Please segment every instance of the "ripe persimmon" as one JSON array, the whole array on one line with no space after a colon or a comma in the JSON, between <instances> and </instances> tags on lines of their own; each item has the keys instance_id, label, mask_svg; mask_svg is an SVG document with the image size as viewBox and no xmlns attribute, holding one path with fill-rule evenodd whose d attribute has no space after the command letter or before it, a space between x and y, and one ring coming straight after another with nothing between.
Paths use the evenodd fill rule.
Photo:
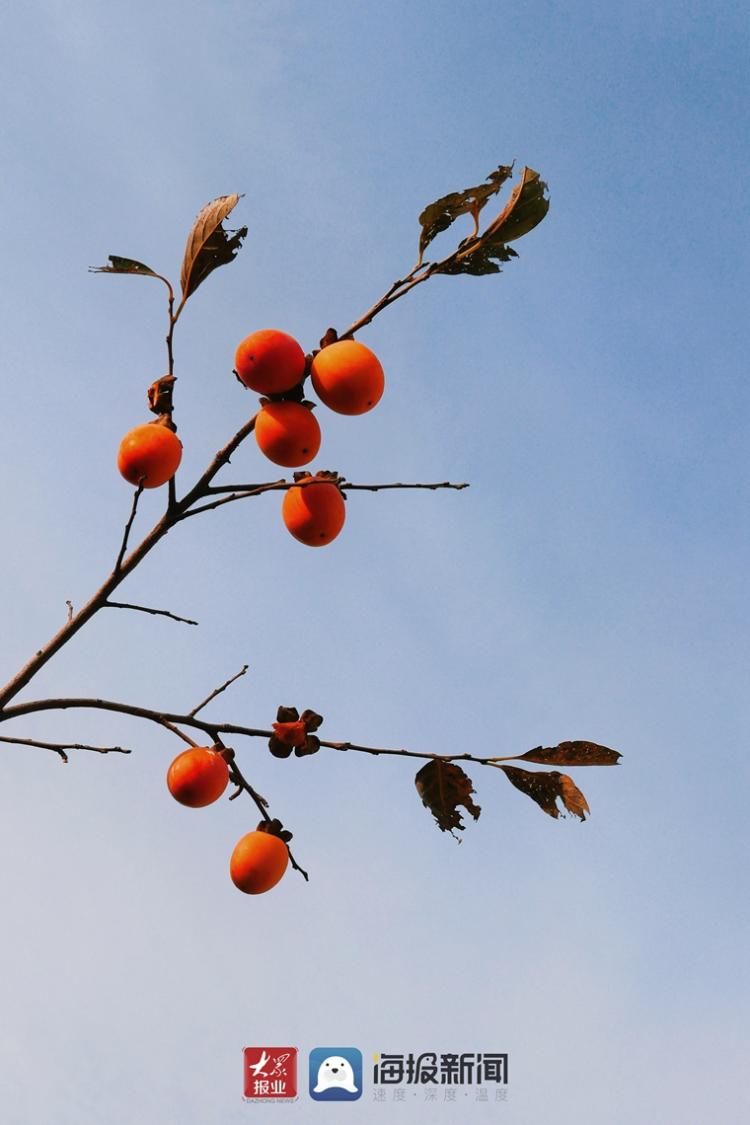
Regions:
<instances>
[{"instance_id":1,"label":"ripe persimmon","mask_svg":"<svg viewBox=\"0 0 750 1125\"><path fill-rule=\"evenodd\" d=\"M147 423L138 426L127 433L120 443L117 460L118 468L121 474L130 484L137 485L142 484L144 488L155 488L161 486L173 477L180 463L182 455L182 445L176 434L166 426L156 423Z\"/></svg>"},{"instance_id":2,"label":"ripe persimmon","mask_svg":"<svg viewBox=\"0 0 750 1125\"><path fill-rule=\"evenodd\" d=\"M183 752L174 759L167 772L167 785L172 796L180 803L192 808L204 807L214 802L222 795L228 784L229 774L227 762L220 752L210 747L194 747Z\"/></svg>"},{"instance_id":3,"label":"ripe persimmon","mask_svg":"<svg viewBox=\"0 0 750 1125\"><path fill-rule=\"evenodd\" d=\"M273 888L282 878L288 865L289 855L287 845L277 836L268 832L256 830L247 834L240 839L233 850L230 862L230 876L236 887L245 893L252 894L261 894Z\"/></svg>"},{"instance_id":4,"label":"ripe persimmon","mask_svg":"<svg viewBox=\"0 0 750 1125\"><path fill-rule=\"evenodd\" d=\"M277 329L267 329L257 331L248 336L238 345L235 355L235 369L242 383L250 389L262 394L278 394L288 391L302 380L305 370L305 355L299 343L291 336Z\"/></svg>"},{"instance_id":5,"label":"ripe persimmon","mask_svg":"<svg viewBox=\"0 0 750 1125\"><path fill-rule=\"evenodd\" d=\"M286 491L282 505L282 517L287 528L298 541L310 546L320 546L331 542L340 533L345 521L345 504L343 496L337 485L331 481L307 477Z\"/></svg>"},{"instance_id":6,"label":"ripe persimmon","mask_svg":"<svg viewBox=\"0 0 750 1125\"><path fill-rule=\"evenodd\" d=\"M259 447L268 459L280 466L295 468L308 464L317 455L321 441L321 433L319 424L311 409L302 403L290 401L264 403L256 418L254 432Z\"/></svg>"},{"instance_id":7,"label":"ripe persimmon","mask_svg":"<svg viewBox=\"0 0 750 1125\"><path fill-rule=\"evenodd\" d=\"M323 403L336 412L347 415L362 414L372 409L381 398L384 388L384 374L381 364L373 352L359 341L351 340L341 340L322 348L314 357L311 368L311 380L316 393Z\"/></svg>"}]
</instances>

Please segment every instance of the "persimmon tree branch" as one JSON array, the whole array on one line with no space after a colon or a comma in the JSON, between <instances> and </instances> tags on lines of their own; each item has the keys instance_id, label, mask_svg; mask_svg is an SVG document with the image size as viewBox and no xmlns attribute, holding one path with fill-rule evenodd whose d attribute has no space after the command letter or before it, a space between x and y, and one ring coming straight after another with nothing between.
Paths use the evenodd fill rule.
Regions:
<instances>
[{"instance_id":1,"label":"persimmon tree branch","mask_svg":"<svg viewBox=\"0 0 750 1125\"><path fill-rule=\"evenodd\" d=\"M381 298L377 301L342 333L339 338L344 339L351 337L374 320L377 315L416 286L427 280L434 273L439 269L438 265L428 265L422 266L416 266L405 278L395 281ZM446 261L453 257L452 254Z\"/></svg>"},{"instance_id":2,"label":"persimmon tree branch","mask_svg":"<svg viewBox=\"0 0 750 1125\"><path fill-rule=\"evenodd\" d=\"M54 743L28 738L4 736L0 736L0 742L49 750L54 752L60 756L63 762L69 762L67 750L79 750L90 751L102 754L114 753L127 754L132 753L130 749L118 746L99 746L81 743Z\"/></svg>"},{"instance_id":3,"label":"persimmon tree branch","mask_svg":"<svg viewBox=\"0 0 750 1125\"><path fill-rule=\"evenodd\" d=\"M191 717L195 717L198 712L240 678L244 676L248 670L248 665L245 663L239 671L214 690L200 703L189 713Z\"/></svg>"},{"instance_id":4,"label":"persimmon tree branch","mask_svg":"<svg viewBox=\"0 0 750 1125\"><path fill-rule=\"evenodd\" d=\"M317 477L246 484L215 484L216 477L255 428L257 414L246 421L212 459L193 485L179 498L175 476L167 481L166 510L135 547L129 546L146 478L142 476L135 491L113 570L76 613L69 600L67 622L0 691L0 723L44 711L95 709L119 713L155 723L193 747L208 738L225 760L235 789L230 799L247 792L271 832L287 843L291 835L268 813L268 803L241 772L233 749L224 745L223 738L236 735L269 740L269 751L277 757L306 756L323 747L334 751L402 757L427 761L416 777L417 791L445 831L461 827L458 806L464 806L475 819L481 810L471 800L472 783L455 762L469 762L503 771L510 782L553 816L558 816L557 801L583 820L589 809L583 796L566 774L526 770L506 763L522 761L551 766L612 765L621 756L616 752L589 742L566 742L554 747L538 747L521 755L485 756L469 753L445 754L321 739L315 733L323 718L314 712L280 707L273 730L208 720L199 713L247 672L247 664L184 715L95 697L65 697L11 703L41 669L100 609L128 609L195 625L194 621L170 611L112 599L112 594L170 531L182 521L239 500L310 484L321 477L332 480L342 492L357 491L466 489L469 484L449 482L356 484L335 473L317 473ZM506 245L535 227L547 213L546 185L527 167L502 212L480 233L479 212L512 174L513 166L499 166L483 184L444 196L422 210L418 262L339 336L330 328L321 341L321 347L352 336L396 301L434 275L493 274L516 253ZM233 260L247 232L245 227L231 234L221 226L241 196L233 195L216 198L200 212L189 235L181 272L181 298L175 312L175 294L170 282L141 262L112 256L100 272L140 274L162 280L168 289L167 374L151 385L148 406L172 431L172 387L174 383L174 329L189 297L214 269ZM461 215L473 218L473 230L449 255L432 263L423 260L427 247ZM0 741L53 751L65 762L68 750L130 753L125 748L0 736ZM311 372L309 358L299 384L276 395L282 400L302 401L303 383ZM292 866L309 878L289 852Z\"/></svg>"},{"instance_id":5,"label":"persimmon tree branch","mask_svg":"<svg viewBox=\"0 0 750 1125\"><path fill-rule=\"evenodd\" d=\"M210 495L218 495L222 498L201 505L186 512L181 518L187 518L207 511L214 510L226 504L274 491L285 491L293 487L305 487L307 482L281 480L262 484L213 486L207 490ZM362 485L354 484L345 480L339 480L339 488L343 491L351 491L360 490L372 492L396 489L424 489L428 490L447 489L460 490L470 487L468 483L439 482L435 483L393 483Z\"/></svg>"},{"instance_id":6,"label":"persimmon tree branch","mask_svg":"<svg viewBox=\"0 0 750 1125\"><path fill-rule=\"evenodd\" d=\"M126 553L130 534L137 513L138 503L143 491L143 482L137 486L133 496L132 505L130 515L124 528L123 537L114 568L115 572L119 571Z\"/></svg>"},{"instance_id":7,"label":"persimmon tree branch","mask_svg":"<svg viewBox=\"0 0 750 1125\"><path fill-rule=\"evenodd\" d=\"M197 626L199 622L175 614L170 611L166 610L143 606L137 604L118 602L108 600L103 603L102 608L116 608L137 611L157 616L163 616L180 623L185 623L193 626Z\"/></svg>"},{"instance_id":8,"label":"persimmon tree branch","mask_svg":"<svg viewBox=\"0 0 750 1125\"><path fill-rule=\"evenodd\" d=\"M4 707L23 689L46 663L103 607L114 591L184 516L188 508L202 496L204 490L254 428L255 420L253 415L216 454L194 486L174 506L170 506L136 547L126 554L129 535L135 518L140 487L136 491L115 567L99 588L79 610L71 615L64 625L19 671L0 691L0 719Z\"/></svg>"},{"instance_id":9,"label":"persimmon tree branch","mask_svg":"<svg viewBox=\"0 0 750 1125\"><path fill-rule=\"evenodd\" d=\"M0 715L1 722L40 712L77 709L86 710L101 710L124 714L156 723L169 729L180 727L191 727L202 732L216 743L223 745L222 736L233 735L268 740L274 734L273 730L224 721L215 721L198 718L197 712L246 672L245 667L189 713L163 711L114 700L82 697L65 697L35 700L6 707ZM464 761L485 766L493 766L500 763L520 759L523 755L502 756L481 756L466 752L450 754L369 745L352 742L320 739L320 746L334 751L358 753L374 756L395 756L421 760L434 760L447 762ZM192 742L182 733L183 740Z\"/></svg>"}]
</instances>

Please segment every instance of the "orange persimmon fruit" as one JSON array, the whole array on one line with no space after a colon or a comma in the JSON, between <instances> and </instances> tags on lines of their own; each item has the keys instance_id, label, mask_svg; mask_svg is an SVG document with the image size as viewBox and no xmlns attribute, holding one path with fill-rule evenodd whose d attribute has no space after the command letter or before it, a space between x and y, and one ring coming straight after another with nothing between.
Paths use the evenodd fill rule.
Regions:
<instances>
[{"instance_id":1,"label":"orange persimmon fruit","mask_svg":"<svg viewBox=\"0 0 750 1125\"><path fill-rule=\"evenodd\" d=\"M180 803L192 808L201 808L213 803L222 795L228 784L229 774L227 762L220 752L210 747L194 747L183 752L174 759L167 772L167 785L172 796Z\"/></svg>"},{"instance_id":2,"label":"orange persimmon fruit","mask_svg":"<svg viewBox=\"0 0 750 1125\"><path fill-rule=\"evenodd\" d=\"M340 533L345 521L345 504L343 496L337 485L331 481L307 477L286 491L282 504L282 518L291 535L305 545L317 547L330 543Z\"/></svg>"},{"instance_id":3,"label":"orange persimmon fruit","mask_svg":"<svg viewBox=\"0 0 750 1125\"><path fill-rule=\"evenodd\" d=\"M306 465L317 455L321 442L321 432L317 419L310 408L301 403L292 401L265 402L257 416L255 423L255 436L260 449L268 459L280 466L296 468Z\"/></svg>"},{"instance_id":4,"label":"orange persimmon fruit","mask_svg":"<svg viewBox=\"0 0 750 1125\"><path fill-rule=\"evenodd\" d=\"M365 413L373 408L381 398L384 388L384 373L379 360L369 348L355 340L341 340L326 346L315 355L311 367L311 377L314 390L323 403L336 412L347 415L356 415Z\"/></svg>"},{"instance_id":5,"label":"orange persimmon fruit","mask_svg":"<svg viewBox=\"0 0 750 1125\"><path fill-rule=\"evenodd\" d=\"M291 336L277 329L263 329L250 334L237 347L235 355L235 370L242 383L250 389L262 394L278 394L288 391L302 380L305 370L305 355L299 343Z\"/></svg>"},{"instance_id":6,"label":"orange persimmon fruit","mask_svg":"<svg viewBox=\"0 0 750 1125\"><path fill-rule=\"evenodd\" d=\"M137 485L142 484L144 488L157 488L169 481L174 475L180 463L182 455L182 445L176 434L166 426L155 423L147 423L135 427L124 436L119 447L117 461L118 468L121 474L130 484Z\"/></svg>"},{"instance_id":7,"label":"orange persimmon fruit","mask_svg":"<svg viewBox=\"0 0 750 1125\"><path fill-rule=\"evenodd\" d=\"M230 877L237 888L247 894L261 894L271 889L281 880L288 866L289 854L287 846L279 837L267 832L256 830L247 834L240 839L233 850L230 861Z\"/></svg>"}]
</instances>

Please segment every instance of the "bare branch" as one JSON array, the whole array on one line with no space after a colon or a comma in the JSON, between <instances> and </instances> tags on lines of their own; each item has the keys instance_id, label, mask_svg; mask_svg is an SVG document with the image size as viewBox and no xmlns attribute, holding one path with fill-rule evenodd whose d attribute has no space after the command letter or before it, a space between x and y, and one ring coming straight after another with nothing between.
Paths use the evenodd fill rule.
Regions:
<instances>
[{"instance_id":1,"label":"bare branch","mask_svg":"<svg viewBox=\"0 0 750 1125\"><path fill-rule=\"evenodd\" d=\"M245 423L216 455L198 481L185 497L167 510L136 547L126 554L130 531L134 519L141 488L136 491L130 518L126 526L122 545L113 571L83 606L45 645L38 649L26 663L0 690L0 712L33 678L43 666L100 610L111 594L178 522L183 519L190 506L203 495L220 468L230 460L231 455L254 429L255 416Z\"/></svg>"},{"instance_id":2,"label":"bare branch","mask_svg":"<svg viewBox=\"0 0 750 1125\"><path fill-rule=\"evenodd\" d=\"M126 553L129 537L136 515L139 500L144 487L142 482L137 487L134 494L130 516L126 524L121 545L114 568L114 573L119 572Z\"/></svg>"},{"instance_id":3,"label":"bare branch","mask_svg":"<svg viewBox=\"0 0 750 1125\"><path fill-rule=\"evenodd\" d=\"M102 603L102 608L117 608L138 611L153 615L164 616L178 622L184 623L195 626L199 625L197 621L179 616L169 611L143 606L137 604L116 602L107 600Z\"/></svg>"},{"instance_id":4,"label":"bare branch","mask_svg":"<svg viewBox=\"0 0 750 1125\"><path fill-rule=\"evenodd\" d=\"M397 489L418 489L435 490L442 489L461 490L470 487L469 482L457 483L448 482L424 483L405 483L401 482L369 485L365 484L356 484L346 481L342 481L339 486L342 490L347 491L363 490L373 492Z\"/></svg>"},{"instance_id":5,"label":"bare branch","mask_svg":"<svg viewBox=\"0 0 750 1125\"><path fill-rule=\"evenodd\" d=\"M416 286L426 280L438 267L434 265L415 266L405 278L395 281L382 297L365 313L348 327L345 332L340 334L339 339L345 339L352 336L358 331L370 323L382 311Z\"/></svg>"},{"instance_id":6,"label":"bare branch","mask_svg":"<svg viewBox=\"0 0 750 1125\"><path fill-rule=\"evenodd\" d=\"M25 745L36 748L46 749L56 753L60 756L63 762L68 763L67 750L86 750L102 754L115 753L130 754L132 750L118 746L100 746L78 743L53 743L27 738L4 736L0 736L0 742L19 745Z\"/></svg>"},{"instance_id":7,"label":"bare branch","mask_svg":"<svg viewBox=\"0 0 750 1125\"><path fill-rule=\"evenodd\" d=\"M215 743L221 743L221 735L237 735L254 738L270 739L274 733L272 729L258 728L227 722L212 722L202 719L195 713L183 714L161 711L107 699L68 697L30 701L5 708L0 714L1 721L50 710L95 709L120 713L154 722L170 730L191 745L197 745L178 727L188 727L202 731ZM499 761L510 760L493 757L481 757L467 753L455 754L441 754L396 748L368 746L347 741L321 740L319 746L341 752L352 752L373 755L399 756L422 760L467 761L482 765L496 765Z\"/></svg>"},{"instance_id":8,"label":"bare branch","mask_svg":"<svg viewBox=\"0 0 750 1125\"><path fill-rule=\"evenodd\" d=\"M219 486L213 487L206 490L207 494L223 493L230 490L232 494L184 512L181 518L185 519L203 512L213 510L225 504L248 497L260 495L268 491L283 490L290 488L295 483L282 480L255 486L250 486L239 493L235 493L234 489L229 490ZM241 490L244 486L239 486Z\"/></svg>"},{"instance_id":9,"label":"bare branch","mask_svg":"<svg viewBox=\"0 0 750 1125\"><path fill-rule=\"evenodd\" d=\"M244 664L240 671L230 678L223 684L219 687L215 689L197 706L189 713L191 719L210 702L229 687L233 683L238 679L246 674L248 670L248 665Z\"/></svg>"},{"instance_id":10,"label":"bare branch","mask_svg":"<svg viewBox=\"0 0 750 1125\"><path fill-rule=\"evenodd\" d=\"M261 484L213 486L207 490L209 494L218 494L222 497L215 501L201 505L186 512L182 519L207 511L212 510L228 503L274 491L285 491L305 483L283 480ZM395 489L425 489L429 490L446 489L460 490L469 487L468 483L437 482L433 483L410 483L400 482L368 485L356 484L343 480L338 484L343 491L363 490L373 492Z\"/></svg>"},{"instance_id":11,"label":"bare branch","mask_svg":"<svg viewBox=\"0 0 750 1125\"><path fill-rule=\"evenodd\" d=\"M399 482L376 484L357 484L343 478L339 479L339 487L344 490L356 490L379 491L391 489L427 489L431 490L444 489L461 490L470 487L468 482L459 483L447 482L411 483ZM283 491L296 486L306 486L307 481L303 482L280 480L258 484L237 484L212 486L206 491L210 494L243 493L242 498L246 495L256 495L266 491ZM188 513L193 515L195 510Z\"/></svg>"}]
</instances>

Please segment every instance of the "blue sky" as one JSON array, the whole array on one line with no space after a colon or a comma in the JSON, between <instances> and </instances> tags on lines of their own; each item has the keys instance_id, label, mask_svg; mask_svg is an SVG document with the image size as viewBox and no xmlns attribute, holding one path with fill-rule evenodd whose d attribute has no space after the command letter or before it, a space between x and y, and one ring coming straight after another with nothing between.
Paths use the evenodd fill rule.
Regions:
<instances>
[{"instance_id":1,"label":"blue sky","mask_svg":"<svg viewBox=\"0 0 750 1125\"><path fill-rule=\"evenodd\" d=\"M537 168L550 186L551 212L499 278L433 278L360 333L383 361L388 387L376 411L357 419L326 415L319 467L339 469L354 481L468 480L468 491L353 494L344 534L326 550L306 551L283 531L274 495L231 506L177 528L122 589L123 600L159 604L201 622L199 629L115 611L89 625L36 679L23 698L92 695L186 711L247 662L249 674L214 705L213 716L264 727L283 703L321 712L324 737L438 753L508 754L579 737L621 750L620 768L573 771L593 810L589 822L551 821L492 770L470 769L483 814L458 846L435 827L413 789L417 762L333 753L277 762L259 740L236 743L246 773L291 830L310 885L291 872L270 895L246 899L226 878L229 851L258 818L242 800L191 813L168 799L163 775L179 744L138 721L97 712L38 716L4 727L10 735L129 745L130 759L77 754L66 768L46 752L8 745L0 753L0 891L3 900L0 1062L3 1120L14 1123L244 1122L262 1111L282 1123L304 1120L306 1103L258 1109L241 1101L241 1048L247 1044L352 1045L371 1051L509 1051L512 1075L506 1104L437 1104L428 1120L684 1125L745 1120L749 1107L740 1076L748 1045L746 846L748 605L747 342L747 12L734 3L520 4L78 3L16 7L4 26L2 351L4 516L2 681L11 676L101 581L115 558L131 498L113 463L122 433L146 419L145 387L164 370L164 301L156 282L88 274L111 253L130 255L175 278L193 215L215 195L245 192L235 216L250 229L242 254L194 295L176 332L177 406L186 486L254 407L230 374L235 344L255 328L282 327L311 349L328 325L346 326L414 262L422 206L512 160ZM423 1102L374 1104L369 1093L343 1112L364 1123L426 1121ZM275 478L250 442L232 462L239 478ZM164 501L145 495L138 526L145 531Z\"/></svg>"}]
</instances>

